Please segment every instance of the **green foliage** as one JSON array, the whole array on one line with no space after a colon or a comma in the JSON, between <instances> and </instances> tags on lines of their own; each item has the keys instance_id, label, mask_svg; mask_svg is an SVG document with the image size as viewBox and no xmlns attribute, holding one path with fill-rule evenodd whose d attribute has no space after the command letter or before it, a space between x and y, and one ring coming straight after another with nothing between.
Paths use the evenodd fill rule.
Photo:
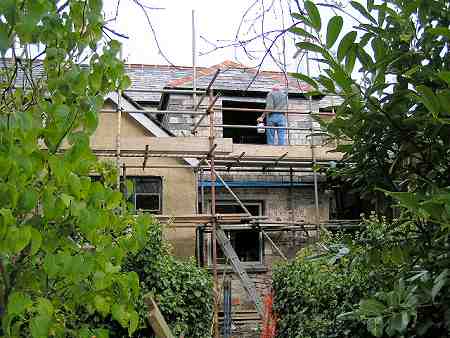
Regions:
<instances>
[{"instance_id":1,"label":"green foliage","mask_svg":"<svg viewBox=\"0 0 450 338\"><path fill-rule=\"evenodd\" d=\"M80 315L112 316L130 335L137 329L138 315L134 306L139 294L139 281L136 272L125 272L122 268L126 256L142 249L153 222L148 216L142 215L135 217L122 208L122 195L112 187L110 180L116 174L104 167L104 183L90 181L89 174L101 168L89 148L89 137L98 125L98 110L102 107L104 95L125 85L128 79L123 74L123 64L116 56L120 47L119 42L111 41L100 46L103 21L101 1L68 1L63 3L47 0L33 0L23 1L8 0L0 2L0 53L3 58L7 53L12 57L1 62L0 75L0 301L1 335L7 337L106 337L108 332L89 321L82 321ZM43 74L35 74L35 64L30 60L38 55L42 59ZM79 63L86 58L90 59L88 66ZM30 54L38 48L42 51L39 55Z\"/></svg>"},{"instance_id":2,"label":"green foliage","mask_svg":"<svg viewBox=\"0 0 450 338\"><path fill-rule=\"evenodd\" d=\"M325 255L311 256L314 252L309 249L303 249L295 260L287 264L277 266L273 275L273 287L275 291L275 308L278 318L277 329L278 337L324 338L329 337L369 337L368 333L364 326L347 319L340 319L339 315L353 309L355 300L359 299L367 294L370 286L369 277L361 266L350 269L349 264L350 260L337 252Z\"/></svg>"},{"instance_id":3,"label":"green foliage","mask_svg":"<svg viewBox=\"0 0 450 338\"><path fill-rule=\"evenodd\" d=\"M347 8L326 4L349 18L356 18L352 31L340 34L339 15L330 19L327 26L327 36L324 42L316 28L321 19L310 19L314 16L306 7L309 17L293 14L295 18L311 28L314 39L298 43L298 47L320 55L319 61L324 64L325 72L307 82L318 81L322 93L339 96L341 100L334 120L321 122L330 136L340 142L338 149L344 153L344 158L329 174L343 181L376 206L376 217L365 220L368 230L356 238L360 254L349 258L352 262L347 273L353 273L356 267L364 265L376 287L365 297L354 300L353 309L341 318L363 323L375 337L448 337L450 331L448 272L448 241L450 229L450 173L450 91L448 73L450 67L449 38L450 3L445 0L415 1L394 0L390 1L369 1L365 4L353 0Z\"/></svg>"},{"instance_id":4,"label":"green foliage","mask_svg":"<svg viewBox=\"0 0 450 338\"><path fill-rule=\"evenodd\" d=\"M179 336L204 338L210 336L212 316L212 288L212 279L208 272L197 267L195 260L182 261L175 259L170 253L170 248L164 244L162 237L162 229L155 227L150 235L152 239L145 247L135 255L128 257L125 269L137 273L141 282L141 297L148 293L152 294L166 320L175 335ZM141 318L145 318L145 311L140 311ZM147 336L144 331L142 336Z\"/></svg>"}]
</instances>

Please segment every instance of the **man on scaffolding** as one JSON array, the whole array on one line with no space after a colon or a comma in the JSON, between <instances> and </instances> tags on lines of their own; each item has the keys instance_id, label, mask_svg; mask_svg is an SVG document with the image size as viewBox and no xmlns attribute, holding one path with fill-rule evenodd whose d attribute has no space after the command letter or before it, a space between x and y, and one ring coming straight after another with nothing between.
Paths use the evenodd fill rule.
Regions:
<instances>
[{"instance_id":1,"label":"man on scaffolding","mask_svg":"<svg viewBox=\"0 0 450 338\"><path fill-rule=\"evenodd\" d=\"M266 122L267 127L278 127L274 129L270 128L266 129L267 144L272 145L286 145L286 119L284 111L288 110L288 96L286 92L281 89L280 85L276 84L267 95L266 100L266 110L270 110L270 112L266 111L257 119L258 124L262 122L267 115ZM275 141L275 134L277 134L277 144Z\"/></svg>"}]
</instances>

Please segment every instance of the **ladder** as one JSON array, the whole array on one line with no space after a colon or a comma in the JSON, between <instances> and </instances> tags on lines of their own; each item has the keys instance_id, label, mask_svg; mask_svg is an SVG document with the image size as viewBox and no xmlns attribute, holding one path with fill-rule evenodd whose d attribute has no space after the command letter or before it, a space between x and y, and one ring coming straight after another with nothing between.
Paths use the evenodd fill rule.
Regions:
<instances>
[{"instance_id":1,"label":"ladder","mask_svg":"<svg viewBox=\"0 0 450 338\"><path fill-rule=\"evenodd\" d=\"M234 271L239 277L241 281L244 288L255 305L257 311L262 318L263 316L263 307L260 298L257 293L255 287L253 283L250 279L238 257L234 249L225 233L222 229L218 228L216 231L216 238L224 253L230 261Z\"/></svg>"}]
</instances>

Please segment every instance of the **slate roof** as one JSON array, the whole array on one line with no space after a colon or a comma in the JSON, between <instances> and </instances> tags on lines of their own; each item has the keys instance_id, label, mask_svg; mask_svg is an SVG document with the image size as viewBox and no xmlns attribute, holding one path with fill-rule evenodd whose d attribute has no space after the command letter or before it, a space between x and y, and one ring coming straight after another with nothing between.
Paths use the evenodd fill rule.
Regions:
<instances>
[{"instance_id":1,"label":"slate roof","mask_svg":"<svg viewBox=\"0 0 450 338\"><path fill-rule=\"evenodd\" d=\"M214 83L213 88L217 90L259 92L268 92L276 84L285 85L285 77L282 72L266 71L257 72L256 69L247 67L241 64L230 61L226 61L208 68L204 67L197 67L197 89L206 89L217 69L221 70L217 78ZM126 72L130 77L132 84L130 89L193 88L193 80L192 67L182 67L159 65L126 65ZM307 84L298 80L292 76L288 76L289 86L289 93L295 93L299 94L311 90L311 87ZM161 95L158 93L145 93L127 92L127 95L136 101L159 101Z\"/></svg>"},{"instance_id":2,"label":"slate roof","mask_svg":"<svg viewBox=\"0 0 450 338\"><path fill-rule=\"evenodd\" d=\"M18 87L25 87L30 85L29 79L21 69L20 66L17 72L15 80L14 81L14 85ZM38 60L33 62L32 73L31 75L34 81L35 81L43 77L44 73L43 65L41 61ZM9 68L15 64L9 58L5 58L0 60L0 69ZM0 80L4 80L1 77ZM25 62L27 61L22 61Z\"/></svg>"},{"instance_id":3,"label":"slate roof","mask_svg":"<svg viewBox=\"0 0 450 338\"><path fill-rule=\"evenodd\" d=\"M213 87L216 90L238 91L250 92L268 92L276 84L285 85L285 77L283 73L271 71L263 71L257 72L257 70L232 61L225 61L219 64L209 67L197 67L197 89L204 89L208 86L217 69L221 69L219 75L215 81ZM128 89L149 90L147 89L159 90L166 88L174 89L178 88L191 89L193 86L192 82L193 78L192 67L183 67L163 65L148 65L126 64L125 71L131 80L131 87ZM161 98L161 93L135 92L126 91L126 95L137 102L159 102ZM290 94L300 94L308 91L312 88L307 84L300 81L288 75ZM39 78L44 74L42 62L35 61L33 67L33 79ZM23 72L19 71L15 83L18 86L23 86L27 81ZM3 65L4 61L8 67L12 65L10 59L4 59L0 61L0 69Z\"/></svg>"}]
</instances>

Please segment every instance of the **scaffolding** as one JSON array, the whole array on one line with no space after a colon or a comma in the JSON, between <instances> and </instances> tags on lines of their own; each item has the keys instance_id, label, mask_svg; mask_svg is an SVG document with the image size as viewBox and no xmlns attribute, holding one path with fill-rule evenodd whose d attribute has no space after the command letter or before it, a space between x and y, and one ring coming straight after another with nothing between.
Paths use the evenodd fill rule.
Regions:
<instances>
[{"instance_id":1,"label":"scaffolding","mask_svg":"<svg viewBox=\"0 0 450 338\"><path fill-rule=\"evenodd\" d=\"M157 90L131 89L126 91L170 93L193 95L193 105L192 110L175 111L171 110L148 110L144 109L128 110L122 108L121 103L123 92L117 90L117 109L103 109L100 113L117 113L117 132L114 149L92 149L97 156L115 158L118 172L117 185L120 186L121 178L125 180L127 169L192 169L196 175L196 182L208 175L211 183L210 188L211 204L209 213L205 213L205 199L204 184L200 188L196 185L196 201L200 201L201 213L192 215L160 215L155 217L161 222L172 222L174 227L203 227L212 234L212 267L214 283L214 336L218 336L219 288L217 257L217 241L226 247L223 230L250 228L257 228L282 259L288 259L267 233L275 231L301 231L308 238L317 234L319 229L323 228L319 216L319 204L317 172L313 168L318 165L327 166L331 163L326 160L318 160L315 151L317 144L312 140L316 136L324 136L322 130L310 128L276 127L265 126L265 128L308 131L310 140L310 157L292 157L288 151L276 156L267 156L249 155L244 151L237 155L231 155L217 151L216 128L228 127L239 128L260 129L260 126L215 124L215 112L227 110L216 104L220 94L214 92L213 88L220 71L218 69L205 90L187 90L165 89ZM196 135L199 128L209 128L209 148L203 151L183 150L172 152L161 150L154 150L147 144L142 145L142 149L126 149L123 145L121 131L121 120L123 115L132 113L153 114L189 114L193 118L198 117L197 121L191 125L191 134ZM223 178L221 172L241 172L288 173L290 178L289 186L291 215L289 222L271 221L263 216L252 216L249 210ZM312 224L306 224L302 221L295 221L292 210L293 205L292 190L294 173L308 173L313 175L315 219ZM225 188L242 209L243 214L217 214L216 209L216 185L217 181ZM237 262L235 270L254 302L258 313L262 317L262 306L246 274ZM154 157L192 158L196 160L196 164L180 164L174 165L152 164L150 159ZM309 112L290 110L285 111L289 124L289 115L312 115L311 106ZM123 159L131 157L142 159L142 165L127 165ZM263 111L258 109L233 108L234 111L244 112L251 111ZM206 110L198 111L205 98L208 102ZM234 252L231 248L232 261L236 259ZM275 110L263 110L268 113Z\"/></svg>"}]
</instances>

